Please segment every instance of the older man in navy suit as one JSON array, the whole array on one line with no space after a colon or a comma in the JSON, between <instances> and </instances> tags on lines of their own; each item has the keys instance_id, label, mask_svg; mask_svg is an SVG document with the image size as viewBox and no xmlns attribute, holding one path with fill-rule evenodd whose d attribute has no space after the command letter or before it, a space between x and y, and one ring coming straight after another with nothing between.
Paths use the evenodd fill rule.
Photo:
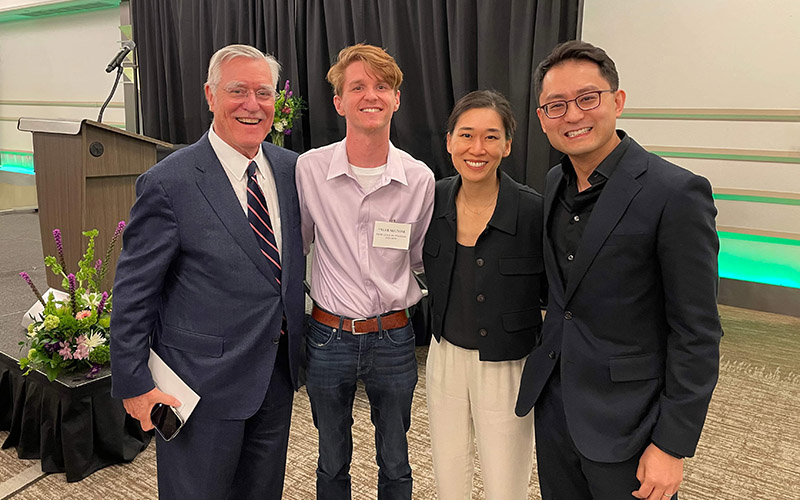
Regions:
<instances>
[{"instance_id":1,"label":"older man in navy suit","mask_svg":"<svg viewBox=\"0 0 800 500\"><path fill-rule=\"evenodd\" d=\"M540 346L528 357L522 378L516 413L525 414L535 405L536 449L542 496L545 500L617 500L627 498L658 500L675 497L682 479L683 459L694 454L717 378L721 329L716 305L718 240L714 219L716 214L709 181L647 152L615 125L626 101L614 63L603 50L585 42L573 41L558 46L538 67L534 76L540 124L554 147L565 154L561 164L551 169L546 178L544 260L551 292Z\"/></svg>"},{"instance_id":2,"label":"older man in navy suit","mask_svg":"<svg viewBox=\"0 0 800 500\"><path fill-rule=\"evenodd\" d=\"M204 92L214 117L211 129L196 143L174 153L141 176L116 275L112 324L112 395L123 399L126 410L147 430L153 428L149 414L156 403L178 406L180 402L156 389L147 363L150 346L202 399L180 433L168 443L159 437L157 444L159 495L161 499L279 499L282 494L291 411L303 338L304 297L302 287L304 264L294 170L297 154L263 142L273 123L275 92L280 66L274 59L249 46L231 45L216 52L211 60Z\"/></svg>"}]
</instances>

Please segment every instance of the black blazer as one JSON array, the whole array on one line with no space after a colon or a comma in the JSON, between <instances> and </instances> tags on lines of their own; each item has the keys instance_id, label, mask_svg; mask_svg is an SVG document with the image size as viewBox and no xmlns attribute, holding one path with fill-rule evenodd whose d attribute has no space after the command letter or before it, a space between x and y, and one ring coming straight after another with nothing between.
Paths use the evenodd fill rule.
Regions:
<instances>
[{"instance_id":1,"label":"black blazer","mask_svg":"<svg viewBox=\"0 0 800 500\"><path fill-rule=\"evenodd\" d=\"M545 265L550 283L549 305L542 332L542 345L529 356L523 372L516 413L523 416L534 406L559 359L564 411L572 439L579 451L593 462L621 462L634 456L650 443L681 456L693 456L717 379L721 330L716 302L718 239L714 221L716 213L709 181L662 159L632 142L599 197L579 246L565 287L558 270L549 231L544 240ZM548 172L545 197L545 219L549 217L565 179L560 165Z\"/></svg>"},{"instance_id":2,"label":"black blazer","mask_svg":"<svg viewBox=\"0 0 800 500\"><path fill-rule=\"evenodd\" d=\"M538 342L541 325L541 301L547 296L542 253L542 221L543 201L541 196L529 187L520 184L501 171L498 199L494 213L475 245L476 259L474 296L477 322L474 329L479 336L479 354L482 361L499 361L520 359L527 355ZM433 216L425 241L423 257L431 307L431 330L436 339L440 341L455 260L456 242L456 214L455 197L461 185L461 178L458 175L437 181Z\"/></svg>"}]
</instances>

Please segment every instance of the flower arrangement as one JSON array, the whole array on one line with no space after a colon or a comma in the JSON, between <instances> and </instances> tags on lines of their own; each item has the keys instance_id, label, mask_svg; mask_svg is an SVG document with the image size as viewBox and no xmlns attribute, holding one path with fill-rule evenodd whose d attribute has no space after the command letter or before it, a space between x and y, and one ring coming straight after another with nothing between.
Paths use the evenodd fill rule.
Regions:
<instances>
[{"instance_id":1,"label":"flower arrangement","mask_svg":"<svg viewBox=\"0 0 800 500\"><path fill-rule=\"evenodd\" d=\"M19 360L19 365L26 376L34 369L43 370L50 381L55 380L62 371L74 371L81 368L90 369L87 378L93 378L101 368L110 362L109 338L110 334L110 314L112 303L111 293L98 289L108 270L108 263L117 240L125 227L125 221L119 221L104 258L95 260L95 237L99 234L96 229L81 233L89 239L86 251L79 263L77 273L67 273L60 229L53 229L58 257L49 256L45 258L45 264L55 274L63 277L62 288L69 291L66 300L56 300L51 292L46 299L41 295L28 274L21 271L20 276L25 280L44 309L28 327L26 340L20 342L21 349L29 348L27 355Z\"/></svg>"},{"instance_id":2,"label":"flower arrangement","mask_svg":"<svg viewBox=\"0 0 800 500\"><path fill-rule=\"evenodd\" d=\"M273 144L280 146L284 145L284 137L291 134L291 130L295 121L300 117L305 106L303 99L298 96L294 96L290 88L290 81L286 80L284 88L276 94L275 109L273 125L270 134Z\"/></svg>"}]
</instances>

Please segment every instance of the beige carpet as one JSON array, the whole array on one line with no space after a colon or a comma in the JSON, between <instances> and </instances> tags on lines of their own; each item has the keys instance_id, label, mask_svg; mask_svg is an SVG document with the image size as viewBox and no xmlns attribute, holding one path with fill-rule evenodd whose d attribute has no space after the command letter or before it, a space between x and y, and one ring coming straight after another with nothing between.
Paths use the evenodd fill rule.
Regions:
<instances>
[{"instance_id":1,"label":"beige carpet","mask_svg":"<svg viewBox=\"0 0 800 500\"><path fill-rule=\"evenodd\" d=\"M721 373L696 458L687 460L685 480L681 490L681 499L763 499L800 500L800 323L800 319L725 307L721 311L726 334L723 340ZM156 499L157 495L153 444L131 464L106 468L79 483L67 484L62 473L46 476L9 498L16 500ZM288 500L308 500L314 498L314 473L316 458L316 431L313 427L307 395L302 391L296 396L284 498ZM427 349L417 349L420 360L420 380L415 398L412 425L409 438L414 479L414 499L434 499L424 382L424 357ZM364 500L376 498L376 466L374 462L373 435L367 400L363 390L358 390L354 413L353 499ZM16 461L12 450L5 450L0 456L0 482L29 467L30 461ZM476 477L473 499L483 498L479 473ZM534 472L529 499L540 499ZM6 434L0 433L0 442Z\"/></svg>"}]
</instances>

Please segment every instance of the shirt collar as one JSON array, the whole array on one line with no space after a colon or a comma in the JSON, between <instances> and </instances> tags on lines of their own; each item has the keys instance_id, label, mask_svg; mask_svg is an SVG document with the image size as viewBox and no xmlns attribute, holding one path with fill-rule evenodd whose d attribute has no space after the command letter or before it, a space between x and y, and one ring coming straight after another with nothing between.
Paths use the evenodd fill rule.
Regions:
<instances>
[{"instance_id":1,"label":"shirt collar","mask_svg":"<svg viewBox=\"0 0 800 500\"><path fill-rule=\"evenodd\" d=\"M627 150L631 141L630 137L622 130L617 130L616 132L621 141L612 151L594 170L589 176L588 180L591 185L594 185L601 181L609 179ZM564 175L569 181L574 180L576 176L573 165L569 159L568 155L564 155L561 160L562 171Z\"/></svg>"},{"instance_id":2,"label":"shirt collar","mask_svg":"<svg viewBox=\"0 0 800 500\"><path fill-rule=\"evenodd\" d=\"M339 176L344 175L356 180L350 168L350 163L346 151L346 137L336 145L329 167L326 181ZM408 184L399 149L398 151L390 141L386 167L383 175L390 180L394 180L402 184L407 186Z\"/></svg>"},{"instance_id":3,"label":"shirt collar","mask_svg":"<svg viewBox=\"0 0 800 500\"><path fill-rule=\"evenodd\" d=\"M503 171L499 171L500 182L496 207L494 212L487 225L488 225L512 235L516 233L518 211L520 194L511 177Z\"/></svg>"},{"instance_id":4,"label":"shirt collar","mask_svg":"<svg viewBox=\"0 0 800 500\"><path fill-rule=\"evenodd\" d=\"M229 174L233 178L241 181L245 178L248 165L252 161L256 162L259 173L263 176L264 169L267 164L263 150L260 146L256 156L252 160L243 155L219 137L215 132L212 125L209 129L208 137L214 151L223 167Z\"/></svg>"},{"instance_id":5,"label":"shirt collar","mask_svg":"<svg viewBox=\"0 0 800 500\"><path fill-rule=\"evenodd\" d=\"M499 181L499 188L497 200L493 214L487 224L509 234L516 234L517 219L519 203L519 191L512 178L502 170L498 169L497 174ZM435 206L434 218L443 217L455 221L457 212L455 199L462 183L461 177L457 175L446 196L447 202L444 206Z\"/></svg>"}]
</instances>

